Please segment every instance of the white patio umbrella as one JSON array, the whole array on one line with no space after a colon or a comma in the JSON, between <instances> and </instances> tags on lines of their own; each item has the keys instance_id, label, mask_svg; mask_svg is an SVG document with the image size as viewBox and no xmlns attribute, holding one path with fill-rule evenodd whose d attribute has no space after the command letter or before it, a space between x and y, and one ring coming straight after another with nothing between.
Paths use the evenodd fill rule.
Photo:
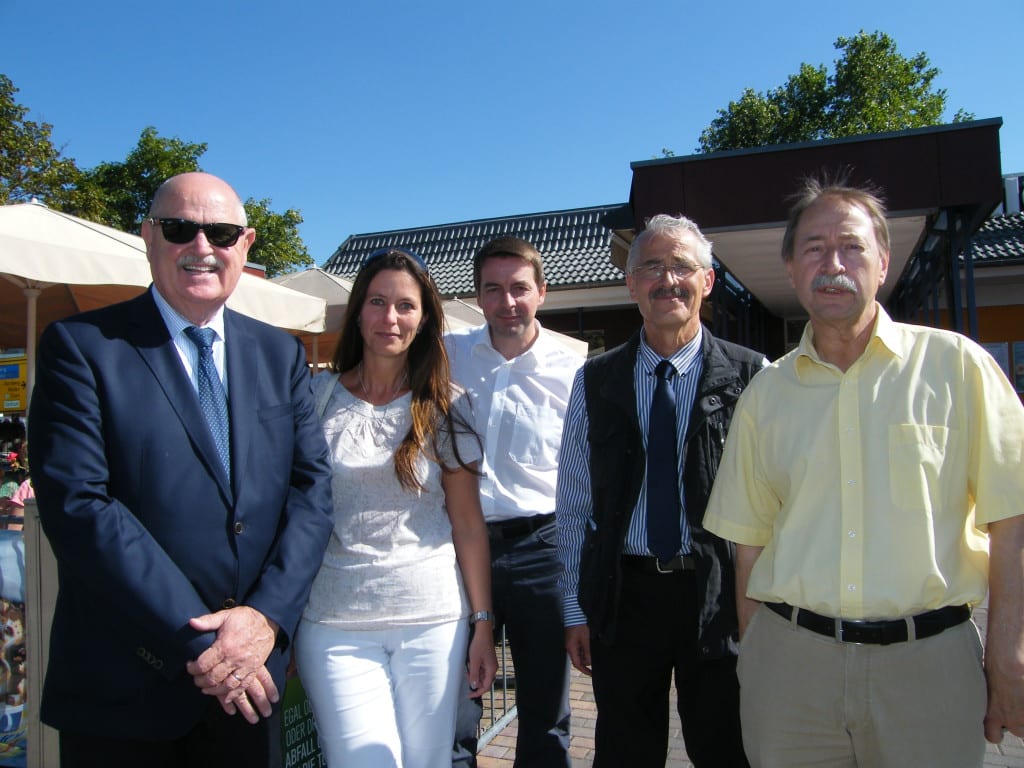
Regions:
<instances>
[{"instance_id":1,"label":"white patio umbrella","mask_svg":"<svg viewBox=\"0 0 1024 768\"><path fill-rule=\"evenodd\" d=\"M139 295L152 281L142 238L56 211L39 204L27 203L0 207L0 347L26 349L26 390L29 397L34 383L35 351L39 331L51 322L79 312L104 306ZM290 330L315 331L323 330L325 301L293 291L245 273L227 305L243 313Z\"/></svg>"},{"instance_id":2,"label":"white patio umbrella","mask_svg":"<svg viewBox=\"0 0 1024 768\"><path fill-rule=\"evenodd\" d=\"M339 341L345 313L352 287L352 281L326 272L318 268L311 268L271 278L271 282L311 296L318 297L326 301L325 322L323 332L301 332L297 334L303 341L307 350L307 358L313 365L315 370L319 368L321 352L325 353L328 360L332 357Z\"/></svg>"}]
</instances>

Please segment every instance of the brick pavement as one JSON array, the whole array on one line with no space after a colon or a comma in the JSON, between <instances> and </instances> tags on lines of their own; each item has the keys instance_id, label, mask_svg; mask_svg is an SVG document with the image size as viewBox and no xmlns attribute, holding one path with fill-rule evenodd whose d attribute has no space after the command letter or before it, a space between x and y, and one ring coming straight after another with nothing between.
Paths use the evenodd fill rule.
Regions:
<instances>
[{"instance_id":1,"label":"brick pavement","mask_svg":"<svg viewBox=\"0 0 1024 768\"><path fill-rule=\"evenodd\" d=\"M572 714L570 750L573 768L591 768L593 760L596 709L589 679L572 670L570 701ZM512 768L515 755L515 742L517 731L517 721L513 720L482 749L478 757L478 768ZM1007 734L1001 745L987 745L984 768L1024 768L1024 739ZM693 768L693 764L687 758L678 717L673 704L670 708L669 756L665 768ZM987 616L986 606L982 606L975 610L975 619L984 634ZM674 688L670 700L675 701Z\"/></svg>"}]
</instances>

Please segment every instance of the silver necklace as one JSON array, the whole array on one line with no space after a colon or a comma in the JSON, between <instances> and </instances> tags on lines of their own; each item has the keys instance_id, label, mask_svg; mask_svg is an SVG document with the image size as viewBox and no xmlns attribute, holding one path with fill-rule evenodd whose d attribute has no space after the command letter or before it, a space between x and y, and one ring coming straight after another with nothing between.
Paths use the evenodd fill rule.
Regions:
<instances>
[{"instance_id":1,"label":"silver necklace","mask_svg":"<svg viewBox=\"0 0 1024 768\"><path fill-rule=\"evenodd\" d=\"M357 365L357 375L364 398L368 402L372 405L375 405L371 398L365 383L363 373L363 364L362 361ZM398 393L408 381L408 375L407 371L403 371L403 375L395 384L393 388L388 401L383 405L387 406L397 397Z\"/></svg>"}]
</instances>

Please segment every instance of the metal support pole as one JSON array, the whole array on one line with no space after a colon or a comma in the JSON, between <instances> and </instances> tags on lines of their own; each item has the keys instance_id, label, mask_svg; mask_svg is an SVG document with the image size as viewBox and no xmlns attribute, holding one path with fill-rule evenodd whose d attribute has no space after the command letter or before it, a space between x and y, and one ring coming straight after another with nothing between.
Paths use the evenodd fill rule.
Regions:
<instances>
[{"instance_id":1,"label":"metal support pole","mask_svg":"<svg viewBox=\"0 0 1024 768\"><path fill-rule=\"evenodd\" d=\"M966 290L967 329L969 337L977 342L978 336L978 327L973 256L973 251L970 238L967 234L967 222L966 217L958 217L957 222L957 236L958 244L963 251L964 279Z\"/></svg>"},{"instance_id":2,"label":"metal support pole","mask_svg":"<svg viewBox=\"0 0 1024 768\"><path fill-rule=\"evenodd\" d=\"M26 327L26 414L34 387L37 334L37 300L42 290L35 287L27 287L22 289L26 299L27 308Z\"/></svg>"}]
</instances>

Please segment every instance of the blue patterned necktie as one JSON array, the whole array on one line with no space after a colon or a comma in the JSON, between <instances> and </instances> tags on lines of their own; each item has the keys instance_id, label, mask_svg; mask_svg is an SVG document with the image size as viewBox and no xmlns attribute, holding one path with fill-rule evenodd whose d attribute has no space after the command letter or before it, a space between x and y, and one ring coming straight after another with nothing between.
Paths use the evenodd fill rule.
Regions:
<instances>
[{"instance_id":1,"label":"blue patterned necktie","mask_svg":"<svg viewBox=\"0 0 1024 768\"><path fill-rule=\"evenodd\" d=\"M649 549L661 563L666 563L677 555L681 547L680 499L679 494L676 408L674 392L671 382L677 371L668 360L662 360L655 370L656 382L649 415L647 469L647 543Z\"/></svg>"},{"instance_id":2,"label":"blue patterned necktie","mask_svg":"<svg viewBox=\"0 0 1024 768\"><path fill-rule=\"evenodd\" d=\"M228 415L225 393L213 359L212 346L215 335L214 329L191 326L185 329L185 333L197 348L199 354L196 375L200 405L212 435L227 478L230 482L230 457Z\"/></svg>"}]
</instances>

